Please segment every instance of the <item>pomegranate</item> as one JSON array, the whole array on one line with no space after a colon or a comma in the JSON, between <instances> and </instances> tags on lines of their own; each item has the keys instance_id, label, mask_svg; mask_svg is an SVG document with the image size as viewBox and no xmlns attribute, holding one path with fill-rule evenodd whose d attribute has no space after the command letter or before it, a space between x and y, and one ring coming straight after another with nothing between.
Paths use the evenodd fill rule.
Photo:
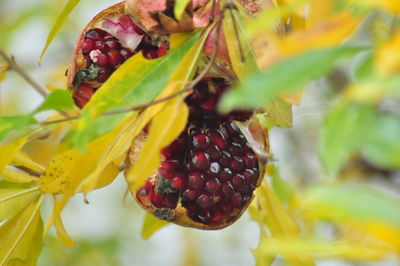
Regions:
<instances>
[{"instance_id":1,"label":"pomegranate","mask_svg":"<svg viewBox=\"0 0 400 266\"><path fill-rule=\"evenodd\" d=\"M221 96L231 85L222 78L205 78L195 86L193 93L186 98L186 102L190 110L189 120L185 129L176 140L162 150L162 161L158 171L149 177L144 186L137 191L135 197L141 206L159 218L182 225L205 229L219 229L227 226L238 219L251 201L255 188L262 182L261 174L265 165L265 156L263 152L268 150L267 136L261 127L251 119L253 112L249 110L236 110L225 115L219 114L216 110L216 106ZM135 140L127 158L126 165L128 169L136 162L142 145L146 140L148 130L144 130ZM240 127L250 127L247 137Z\"/></svg>"},{"instance_id":2,"label":"pomegranate","mask_svg":"<svg viewBox=\"0 0 400 266\"><path fill-rule=\"evenodd\" d=\"M226 46L226 40L222 30L219 36L215 30L208 37L204 49L204 57L211 56L215 46L215 38L219 38L220 44L214 64L214 70L196 84L191 94L184 100L190 111L189 117L185 130L168 146L162 150L162 161L158 170L146 179L145 184L133 195L138 203L147 211L161 219L181 225L204 229L221 229L235 222L247 208L253 197L253 192L262 180L262 175L266 162L266 152L268 152L268 134L259 124L253 115L256 110L236 110L226 114L219 114L216 107L223 93L231 87L234 76ZM168 53L168 34L179 31L189 30L206 25L212 8L211 1L192 1L188 6L181 21L175 24L166 18L172 9L171 1L129 0L110 7L99 14L84 29L77 43L68 73L68 88L72 91L76 105L82 108L96 91L121 64L131 56L140 52L149 60L160 57ZM146 127L135 139L127 156L125 165L128 170L136 161L148 134ZM214 11L217 17L220 13L218 4ZM221 65L226 66L221 75Z\"/></svg>"},{"instance_id":3,"label":"pomegranate","mask_svg":"<svg viewBox=\"0 0 400 266\"><path fill-rule=\"evenodd\" d=\"M148 59L154 59L162 56L166 54L168 49L168 41L166 35L146 34L132 19L130 15L125 12L125 2L121 2L108 8L97 15L92 20L85 28L81 34L75 48L72 62L68 70L67 83L67 87L72 91L74 100L77 106L81 108L85 105L96 91L120 65L133 55L140 52Z\"/></svg>"}]
</instances>

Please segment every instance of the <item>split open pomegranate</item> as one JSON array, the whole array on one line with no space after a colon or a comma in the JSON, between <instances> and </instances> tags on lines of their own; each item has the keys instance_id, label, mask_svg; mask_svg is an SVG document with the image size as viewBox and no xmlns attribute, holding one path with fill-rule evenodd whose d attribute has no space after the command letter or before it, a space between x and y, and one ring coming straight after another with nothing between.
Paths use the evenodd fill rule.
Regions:
<instances>
[{"instance_id":1,"label":"split open pomegranate","mask_svg":"<svg viewBox=\"0 0 400 266\"><path fill-rule=\"evenodd\" d=\"M268 149L268 134L254 118L255 110L236 110L226 114L217 113L217 104L221 97L232 85L232 72L229 79L223 76L207 76L202 78L185 101L190 111L188 122L181 135L161 151L162 162L158 170L148 177L145 184L133 194L138 203L147 211L160 218L180 225L205 229L221 229L233 223L240 217L252 200L254 191L261 182ZM68 71L68 87L72 92L76 105L82 109L96 91L120 65L133 55L140 52L149 60L161 57L168 53L168 28L164 24L171 25L165 21L163 5L157 19L146 21L139 20L148 18L148 13L141 14L137 8L141 1L127 1L127 10L124 1L103 11L92 20L83 31L77 43L71 65ZM195 1L186 12L185 23L173 26L173 31L190 30L199 25L196 16L193 6L201 5L201 16L212 8L208 1ZM126 158L125 169L130 169L136 162L142 146L147 138L148 132L145 128L135 139L133 143L127 143L131 148ZM204 56L209 56L214 42L211 38L220 38L215 34L210 34L204 49ZM224 49L224 56L216 57L225 64L230 65L228 54ZM133 6L137 13L132 15L129 11ZM224 44L220 48L227 49ZM172 8L167 4L167 10Z\"/></svg>"}]
</instances>

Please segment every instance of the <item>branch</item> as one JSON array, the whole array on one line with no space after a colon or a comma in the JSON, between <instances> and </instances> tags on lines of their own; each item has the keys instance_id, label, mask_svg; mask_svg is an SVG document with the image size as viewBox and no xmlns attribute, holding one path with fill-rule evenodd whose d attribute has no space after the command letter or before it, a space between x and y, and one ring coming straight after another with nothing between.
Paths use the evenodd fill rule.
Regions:
<instances>
[{"instance_id":1,"label":"branch","mask_svg":"<svg viewBox=\"0 0 400 266\"><path fill-rule=\"evenodd\" d=\"M46 89L44 88L37 82L21 67L17 64L14 57L12 56L8 56L1 48L0 51L0 56L5 60L9 67L18 73L21 77L25 79L25 81L29 83L41 96L46 97L48 93Z\"/></svg>"}]
</instances>

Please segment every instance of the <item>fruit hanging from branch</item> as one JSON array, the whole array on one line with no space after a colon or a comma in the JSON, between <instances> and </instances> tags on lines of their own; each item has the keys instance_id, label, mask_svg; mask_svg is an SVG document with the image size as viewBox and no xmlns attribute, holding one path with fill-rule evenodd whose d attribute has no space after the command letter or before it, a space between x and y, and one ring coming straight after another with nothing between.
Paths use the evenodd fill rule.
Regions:
<instances>
[{"instance_id":1,"label":"fruit hanging from branch","mask_svg":"<svg viewBox=\"0 0 400 266\"><path fill-rule=\"evenodd\" d=\"M180 20L176 20L173 15L174 1L165 1L129 0L110 7L99 14L85 27L77 43L68 73L68 87L72 92L77 106L82 109L96 91L120 65L131 56L141 52L147 60L159 58L167 54L169 49L169 36L173 33L213 27L210 31L203 31L207 36L195 77L185 101L189 109L189 117L183 132L171 143L162 149L160 166L133 195L143 208L157 217L180 225L204 229L221 229L235 222L244 212L254 196L253 192L261 183L269 148L268 141L268 134L254 116L259 110L234 110L227 114L220 114L216 108L221 97L237 80L229 55L222 24L224 9L233 8L232 4L221 6L219 1L190 1ZM148 126L133 140L133 144L125 160L126 172L136 165L142 148L148 137Z\"/></svg>"}]
</instances>

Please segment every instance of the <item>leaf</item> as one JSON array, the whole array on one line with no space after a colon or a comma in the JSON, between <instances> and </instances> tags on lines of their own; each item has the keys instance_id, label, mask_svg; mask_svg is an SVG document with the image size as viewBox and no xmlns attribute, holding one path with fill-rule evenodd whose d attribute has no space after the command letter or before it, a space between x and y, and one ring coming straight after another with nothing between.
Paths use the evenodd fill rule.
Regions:
<instances>
[{"instance_id":1,"label":"leaf","mask_svg":"<svg viewBox=\"0 0 400 266\"><path fill-rule=\"evenodd\" d=\"M8 265L9 261L18 260L22 262L26 265L35 265L42 247L43 237L42 233L43 231L43 226L40 214L40 205L44 195L39 195L17 215L0 226L0 265Z\"/></svg>"},{"instance_id":2,"label":"leaf","mask_svg":"<svg viewBox=\"0 0 400 266\"><path fill-rule=\"evenodd\" d=\"M19 151L27 141L27 137L22 137L5 144L0 144L0 171L4 169L6 166L10 164L14 157Z\"/></svg>"},{"instance_id":3,"label":"leaf","mask_svg":"<svg viewBox=\"0 0 400 266\"><path fill-rule=\"evenodd\" d=\"M283 203L288 205L292 202L295 195L294 188L287 182L280 177L279 171L277 167L273 165L269 164L268 166L267 164L267 171L268 173L271 177L271 184L274 191L281 201Z\"/></svg>"},{"instance_id":4,"label":"leaf","mask_svg":"<svg viewBox=\"0 0 400 266\"><path fill-rule=\"evenodd\" d=\"M22 173L18 171L16 171L6 168L4 168L4 169L0 171L0 177L5 180L11 182L18 183L22 183L33 184L38 182L40 180L39 179L33 176Z\"/></svg>"},{"instance_id":5,"label":"leaf","mask_svg":"<svg viewBox=\"0 0 400 266\"><path fill-rule=\"evenodd\" d=\"M261 226L265 225L273 238L277 238L281 237L286 238L296 237L300 235L300 231L298 227L287 212L274 192L270 187L267 181L265 179L256 192L256 196L258 203L260 214L260 218L262 222ZM291 255L284 258L292 265L314 265L312 258L306 255L302 256L293 256Z\"/></svg>"},{"instance_id":6,"label":"leaf","mask_svg":"<svg viewBox=\"0 0 400 266\"><path fill-rule=\"evenodd\" d=\"M307 256L312 256L317 259L340 258L355 261L372 261L381 260L387 257L392 251L385 246L378 243L371 245L360 242L361 243L346 241L331 241L311 239L289 238L264 238L261 246L257 250L258 256L264 256L268 257L277 254L281 254L286 257ZM260 263L259 265L266 265Z\"/></svg>"},{"instance_id":7,"label":"leaf","mask_svg":"<svg viewBox=\"0 0 400 266\"><path fill-rule=\"evenodd\" d=\"M174 9L174 13L175 17L179 20L181 19L184 12L186 8L186 7L190 1L191 0L177 0L175 3Z\"/></svg>"},{"instance_id":8,"label":"leaf","mask_svg":"<svg viewBox=\"0 0 400 266\"><path fill-rule=\"evenodd\" d=\"M315 217L341 223L356 223L362 225L367 225L371 223L382 223L396 228L400 234L400 209L399 200L392 197L370 186L359 184L333 183L335 184L321 184L311 187L302 197L302 204L306 213Z\"/></svg>"},{"instance_id":9,"label":"leaf","mask_svg":"<svg viewBox=\"0 0 400 266\"><path fill-rule=\"evenodd\" d=\"M140 133L141 129L138 125L140 121L136 120L136 115L133 116L122 122L123 127L117 134L114 139L107 148L104 152L104 154L100 160L99 160L95 170L82 182L80 190L86 194L95 188L101 186L107 182L104 177L101 173L103 172L106 167L112 165L114 161L118 160L121 156L124 157L126 153L130 148L134 138Z\"/></svg>"},{"instance_id":10,"label":"leaf","mask_svg":"<svg viewBox=\"0 0 400 266\"><path fill-rule=\"evenodd\" d=\"M400 119L398 116L386 114L379 114L374 116L374 121L365 125L362 137L362 141L359 146L362 155L374 164L385 169L400 169L400 144L399 140L400 132Z\"/></svg>"},{"instance_id":11,"label":"leaf","mask_svg":"<svg viewBox=\"0 0 400 266\"><path fill-rule=\"evenodd\" d=\"M143 117L150 113L154 113L154 117L150 125L148 138L144 144L139 155L137 163L127 171L126 177L131 191L135 191L144 183L145 179L149 176L159 167L161 150L172 142L184 130L189 114L189 110L184 101L186 93L177 96L167 101L150 107L145 110ZM210 29L203 33L203 35L187 53L171 76L168 87L156 98L159 99L166 97L183 89L186 85L193 77L197 68L197 64L203 50L203 46Z\"/></svg>"},{"instance_id":12,"label":"leaf","mask_svg":"<svg viewBox=\"0 0 400 266\"><path fill-rule=\"evenodd\" d=\"M47 49L64 23L68 16L79 2L81 0L69 0L59 17L58 17L49 34L48 35L45 46L43 49L39 59L39 65Z\"/></svg>"},{"instance_id":13,"label":"leaf","mask_svg":"<svg viewBox=\"0 0 400 266\"><path fill-rule=\"evenodd\" d=\"M45 169L43 166L34 161L27 155L21 151L18 151L15 155L10 164L10 165L23 167L28 168L35 171L39 172L39 173L44 171Z\"/></svg>"},{"instance_id":14,"label":"leaf","mask_svg":"<svg viewBox=\"0 0 400 266\"><path fill-rule=\"evenodd\" d=\"M230 110L240 108L247 108L264 107L269 103L271 98L282 92L294 91L302 87L309 81L318 78L332 70L337 64L339 60L349 57L362 50L361 48L349 47L338 47L334 48L310 51L300 55L283 60L273 66L265 71L251 75L235 88L225 93L218 107L226 113Z\"/></svg>"},{"instance_id":15,"label":"leaf","mask_svg":"<svg viewBox=\"0 0 400 266\"><path fill-rule=\"evenodd\" d=\"M128 116L124 114L117 116L110 116L108 120L114 120L114 124L103 123L100 128L94 127L96 121L100 114L112 108L117 108L134 106L147 103L154 99L165 87L171 75L178 65L184 56L193 45L199 37L199 32L191 32L189 33L179 33L171 36L171 42L172 48L167 55L161 58L152 60L145 59L141 53L136 54L119 67L94 95L91 100L83 109L81 117L75 125L75 130L72 136L72 140L75 146L81 150L83 150L87 141L89 141L92 134L100 129L104 132L108 132L116 122L117 123Z\"/></svg>"},{"instance_id":16,"label":"leaf","mask_svg":"<svg viewBox=\"0 0 400 266\"><path fill-rule=\"evenodd\" d=\"M48 95L45 99L43 103L34 111L38 112L46 110L71 110L75 108L75 106L70 92L66 90L56 90Z\"/></svg>"},{"instance_id":17,"label":"leaf","mask_svg":"<svg viewBox=\"0 0 400 266\"><path fill-rule=\"evenodd\" d=\"M6 219L14 217L19 211L27 205L32 198L36 195L39 190L39 187L33 187L26 185L16 184L7 182L3 180L0 183L0 223Z\"/></svg>"},{"instance_id":18,"label":"leaf","mask_svg":"<svg viewBox=\"0 0 400 266\"><path fill-rule=\"evenodd\" d=\"M224 33L228 41L226 42L230 59L234 70L239 79L242 80L251 73L253 73L258 70L256 59L252 46L247 36L246 31L245 25L240 13L237 10L228 8L224 13L223 26Z\"/></svg>"},{"instance_id":19,"label":"leaf","mask_svg":"<svg viewBox=\"0 0 400 266\"><path fill-rule=\"evenodd\" d=\"M349 155L352 152L357 148L360 138L365 132L364 126L371 123L370 117L371 107L357 104L348 104L344 103L335 107L332 111L326 118L321 130L319 146L319 154L326 171L329 176L334 176L338 172Z\"/></svg>"},{"instance_id":20,"label":"leaf","mask_svg":"<svg viewBox=\"0 0 400 266\"><path fill-rule=\"evenodd\" d=\"M26 132L29 127L37 124L39 122L33 117L32 113L27 115L7 116L0 117L0 142L1 142L6 138L7 138L9 134L15 131L19 133Z\"/></svg>"},{"instance_id":21,"label":"leaf","mask_svg":"<svg viewBox=\"0 0 400 266\"><path fill-rule=\"evenodd\" d=\"M259 115L263 117L263 125L267 128L271 128L275 126L277 126L283 128L288 128L292 127L292 105L284 101L279 98L274 98L276 99L271 100L269 104L268 104L264 113Z\"/></svg>"},{"instance_id":22,"label":"leaf","mask_svg":"<svg viewBox=\"0 0 400 266\"><path fill-rule=\"evenodd\" d=\"M74 248L75 246L75 242L71 239L62 222L61 215L57 215L54 220L54 227L55 225L57 235L63 245L68 248Z\"/></svg>"},{"instance_id":23,"label":"leaf","mask_svg":"<svg viewBox=\"0 0 400 266\"><path fill-rule=\"evenodd\" d=\"M375 57L375 67L378 74L384 77L386 77L396 73L399 73L400 69L400 56L398 52L400 48L400 30L384 44L377 49Z\"/></svg>"},{"instance_id":24,"label":"leaf","mask_svg":"<svg viewBox=\"0 0 400 266\"><path fill-rule=\"evenodd\" d=\"M144 221L141 234L143 239L147 240L148 239L156 232L170 223L166 222L168 221L161 220L150 214L146 212L145 214Z\"/></svg>"},{"instance_id":25,"label":"leaf","mask_svg":"<svg viewBox=\"0 0 400 266\"><path fill-rule=\"evenodd\" d=\"M0 66L0 82L4 81L6 76L7 71L9 70L9 66L7 64L3 64L1 65Z\"/></svg>"},{"instance_id":26,"label":"leaf","mask_svg":"<svg viewBox=\"0 0 400 266\"><path fill-rule=\"evenodd\" d=\"M260 237L258 246L254 249L250 249L255 259L256 263L255 265L258 266L272 265L274 261L277 256L277 253L275 252L268 253L264 251L264 247L269 240L267 239L269 238L267 234L264 230L260 230Z\"/></svg>"}]
</instances>

